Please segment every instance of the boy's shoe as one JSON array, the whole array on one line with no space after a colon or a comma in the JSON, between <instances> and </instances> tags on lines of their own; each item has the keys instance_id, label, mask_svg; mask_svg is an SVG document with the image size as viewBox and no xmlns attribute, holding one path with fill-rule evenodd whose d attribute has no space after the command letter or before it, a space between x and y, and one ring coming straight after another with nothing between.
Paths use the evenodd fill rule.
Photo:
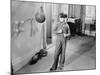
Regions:
<instances>
[{"instance_id":1,"label":"boy's shoe","mask_svg":"<svg viewBox=\"0 0 100 75\"><path fill-rule=\"evenodd\" d=\"M63 67L59 67L58 66L57 71L59 71L63 70Z\"/></svg>"},{"instance_id":2,"label":"boy's shoe","mask_svg":"<svg viewBox=\"0 0 100 75\"><path fill-rule=\"evenodd\" d=\"M57 71L52 68L50 68L50 72L54 72Z\"/></svg>"}]
</instances>

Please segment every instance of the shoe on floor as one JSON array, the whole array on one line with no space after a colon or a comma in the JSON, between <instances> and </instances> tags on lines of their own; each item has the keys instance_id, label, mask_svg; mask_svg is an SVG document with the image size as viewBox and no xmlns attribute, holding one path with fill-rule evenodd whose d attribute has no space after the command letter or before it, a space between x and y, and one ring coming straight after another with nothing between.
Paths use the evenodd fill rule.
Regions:
<instances>
[{"instance_id":1,"label":"shoe on floor","mask_svg":"<svg viewBox=\"0 0 100 75\"><path fill-rule=\"evenodd\" d=\"M58 66L57 71L62 71L63 69L63 67L59 67Z\"/></svg>"},{"instance_id":2,"label":"shoe on floor","mask_svg":"<svg viewBox=\"0 0 100 75\"><path fill-rule=\"evenodd\" d=\"M50 68L50 72L54 72L57 71L52 68Z\"/></svg>"}]
</instances>

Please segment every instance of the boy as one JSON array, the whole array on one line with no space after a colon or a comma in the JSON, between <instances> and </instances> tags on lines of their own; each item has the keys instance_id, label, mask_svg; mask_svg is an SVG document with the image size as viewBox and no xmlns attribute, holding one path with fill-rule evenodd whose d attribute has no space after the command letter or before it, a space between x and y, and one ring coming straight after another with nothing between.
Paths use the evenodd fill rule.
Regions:
<instances>
[{"instance_id":1,"label":"boy","mask_svg":"<svg viewBox=\"0 0 100 75\"><path fill-rule=\"evenodd\" d=\"M66 15L62 13L60 13L59 15L59 19L60 23L59 21L57 25L55 28L55 32L57 36L56 43L55 53L54 58L54 62L51 68L50 67L50 71L53 71L57 69L62 70L64 66L65 58L66 42L66 37L70 35L70 31L69 27L67 23L67 15ZM58 64L59 62L59 66L58 68Z\"/></svg>"}]
</instances>

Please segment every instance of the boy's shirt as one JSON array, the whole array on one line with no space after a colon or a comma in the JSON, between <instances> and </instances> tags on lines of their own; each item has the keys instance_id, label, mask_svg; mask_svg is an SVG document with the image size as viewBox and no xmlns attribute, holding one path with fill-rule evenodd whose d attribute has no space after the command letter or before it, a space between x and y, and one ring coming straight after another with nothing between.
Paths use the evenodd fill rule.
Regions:
<instances>
[{"instance_id":1,"label":"boy's shirt","mask_svg":"<svg viewBox=\"0 0 100 75\"><path fill-rule=\"evenodd\" d=\"M64 37L66 37L70 35L70 29L68 24L64 22L63 23L59 22L55 28L55 29L56 34L60 35L58 34L63 34Z\"/></svg>"}]
</instances>

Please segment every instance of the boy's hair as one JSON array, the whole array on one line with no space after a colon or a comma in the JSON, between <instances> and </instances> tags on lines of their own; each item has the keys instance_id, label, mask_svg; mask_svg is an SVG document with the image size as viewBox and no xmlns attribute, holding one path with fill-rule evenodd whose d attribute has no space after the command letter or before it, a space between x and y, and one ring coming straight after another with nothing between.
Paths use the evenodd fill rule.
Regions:
<instances>
[{"instance_id":1,"label":"boy's hair","mask_svg":"<svg viewBox=\"0 0 100 75\"><path fill-rule=\"evenodd\" d=\"M64 14L64 18L67 18L67 14Z\"/></svg>"},{"instance_id":2,"label":"boy's hair","mask_svg":"<svg viewBox=\"0 0 100 75\"><path fill-rule=\"evenodd\" d=\"M60 18L67 18L67 14L61 13L59 15Z\"/></svg>"},{"instance_id":3,"label":"boy's hair","mask_svg":"<svg viewBox=\"0 0 100 75\"><path fill-rule=\"evenodd\" d=\"M59 17L62 18L64 18L64 13L59 13Z\"/></svg>"}]
</instances>

